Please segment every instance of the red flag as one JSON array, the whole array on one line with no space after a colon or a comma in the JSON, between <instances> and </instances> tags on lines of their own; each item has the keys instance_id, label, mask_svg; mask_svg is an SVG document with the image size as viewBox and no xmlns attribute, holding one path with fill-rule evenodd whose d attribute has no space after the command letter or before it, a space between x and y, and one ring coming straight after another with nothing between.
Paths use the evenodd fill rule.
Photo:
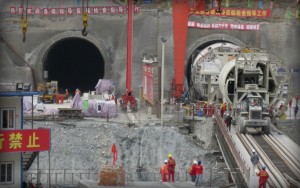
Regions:
<instances>
[{"instance_id":1,"label":"red flag","mask_svg":"<svg viewBox=\"0 0 300 188\"><path fill-rule=\"evenodd\" d=\"M112 146L113 160L113 165L116 165L117 157L117 149L114 143Z\"/></svg>"}]
</instances>

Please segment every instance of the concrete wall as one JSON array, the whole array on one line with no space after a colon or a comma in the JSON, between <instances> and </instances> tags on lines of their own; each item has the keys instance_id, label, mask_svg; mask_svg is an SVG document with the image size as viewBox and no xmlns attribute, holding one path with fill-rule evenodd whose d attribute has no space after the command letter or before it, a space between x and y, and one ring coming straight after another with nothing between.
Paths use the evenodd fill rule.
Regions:
<instances>
[{"instance_id":1,"label":"concrete wall","mask_svg":"<svg viewBox=\"0 0 300 188\"><path fill-rule=\"evenodd\" d=\"M0 82L15 82L21 80L38 83L42 80L43 58L52 44L64 38L71 37L76 37L83 38L95 44L104 58L105 62L105 78L114 80L117 84L117 88L122 94L125 89L126 81L126 59L127 15L90 15L88 29L89 34L86 38L81 35L82 23L80 15L64 16L29 16L28 21L28 28L27 39L25 43L22 42L22 36L20 26L20 15L10 15L8 12L11 5L18 7L20 1L14 0L1 2L0 29ZM221 22L238 23L257 23L261 24L259 31L214 30L209 30L189 28L188 34L186 59L188 60L195 49L201 45L213 40L227 40L244 46L265 48L276 54L280 57L292 68L299 67L299 55L300 39L298 35L300 31L299 17L288 20L283 17L287 8L277 8L275 7L271 18L262 20L242 18L227 18L195 16L190 16L188 20L209 23ZM161 61L161 52L162 44L160 38L163 37L167 39L165 51L165 90L169 90L169 82L174 73L173 62L173 44L172 21L171 10L164 10L164 12L150 11L143 11L133 16L134 21L133 24L134 29L133 36L133 55L132 86L137 96L139 87L142 83L142 63L143 53L147 53L148 56L158 55L158 60ZM76 1L64 1L64 4L57 0L47 1L37 0L29 3L31 6L44 7L78 7ZM98 2L97 6L110 5L105 1ZM91 3L90 6L96 6ZM121 5L117 3L115 5Z\"/></svg>"}]
</instances>

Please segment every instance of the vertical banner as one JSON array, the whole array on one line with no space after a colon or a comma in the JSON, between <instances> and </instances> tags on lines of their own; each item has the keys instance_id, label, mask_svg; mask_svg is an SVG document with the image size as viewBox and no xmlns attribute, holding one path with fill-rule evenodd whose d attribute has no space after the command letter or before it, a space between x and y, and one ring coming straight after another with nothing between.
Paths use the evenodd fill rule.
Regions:
<instances>
[{"instance_id":1,"label":"vertical banner","mask_svg":"<svg viewBox=\"0 0 300 188\"><path fill-rule=\"evenodd\" d=\"M226 0L226 2L225 7L228 8L229 6L230 0Z\"/></svg>"},{"instance_id":2,"label":"vertical banner","mask_svg":"<svg viewBox=\"0 0 300 188\"><path fill-rule=\"evenodd\" d=\"M252 8L252 0L248 0L248 8Z\"/></svg>"}]
</instances>

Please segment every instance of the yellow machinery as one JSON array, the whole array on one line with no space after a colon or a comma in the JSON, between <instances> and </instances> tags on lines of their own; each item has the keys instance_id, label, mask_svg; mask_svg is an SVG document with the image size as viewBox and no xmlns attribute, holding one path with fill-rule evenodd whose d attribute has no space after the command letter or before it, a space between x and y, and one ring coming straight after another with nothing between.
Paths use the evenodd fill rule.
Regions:
<instances>
[{"instance_id":1,"label":"yellow machinery","mask_svg":"<svg viewBox=\"0 0 300 188\"><path fill-rule=\"evenodd\" d=\"M58 82L56 81L50 81L52 82L43 83L39 83L38 86L37 91L41 92L42 94L43 95L39 96L39 101L43 102L44 103L50 102L51 103L55 103L56 98L56 94L58 94Z\"/></svg>"}]
</instances>

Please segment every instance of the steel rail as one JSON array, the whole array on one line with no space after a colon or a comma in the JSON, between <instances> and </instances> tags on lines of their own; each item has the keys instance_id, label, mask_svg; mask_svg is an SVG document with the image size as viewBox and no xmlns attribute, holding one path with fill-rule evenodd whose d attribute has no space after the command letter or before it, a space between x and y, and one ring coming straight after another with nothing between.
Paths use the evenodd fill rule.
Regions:
<instances>
[{"instance_id":1,"label":"steel rail","mask_svg":"<svg viewBox=\"0 0 300 188\"><path fill-rule=\"evenodd\" d=\"M284 175L286 178L288 182L290 182L297 187L300 187L300 183L296 181L285 173L284 174Z\"/></svg>"},{"instance_id":2,"label":"steel rail","mask_svg":"<svg viewBox=\"0 0 300 188\"><path fill-rule=\"evenodd\" d=\"M259 143L251 136L252 135L246 134L246 137L253 147L257 152L259 155L261 159L268 168L271 173L275 176L278 181L280 185L279 187L290 187L289 183L286 180L282 174L275 165L265 152L261 146L263 145Z\"/></svg>"},{"instance_id":3,"label":"steel rail","mask_svg":"<svg viewBox=\"0 0 300 188\"><path fill-rule=\"evenodd\" d=\"M250 142L249 142L244 134L237 134L244 146L250 155L252 148L254 148ZM269 179L267 180L270 187L280 187L280 184L277 179L273 174L273 173L270 172L269 175ZM262 167L262 162L260 161L259 162L259 163Z\"/></svg>"},{"instance_id":4,"label":"steel rail","mask_svg":"<svg viewBox=\"0 0 300 188\"><path fill-rule=\"evenodd\" d=\"M296 165L299 170L300 168L300 162L291 152L287 150L285 146L283 146L283 144L278 141L274 136L270 134L269 137L273 142L274 143L281 148L281 151L284 152L287 157L289 157L289 159L293 161L294 165Z\"/></svg>"},{"instance_id":5,"label":"steel rail","mask_svg":"<svg viewBox=\"0 0 300 188\"><path fill-rule=\"evenodd\" d=\"M299 182L300 178L300 170L295 165L283 151L282 153L282 148L275 145L273 141L267 135L263 135L263 138L277 154L282 160L291 171L295 177ZM291 174L287 174L292 178L294 177L291 177Z\"/></svg>"}]
</instances>

